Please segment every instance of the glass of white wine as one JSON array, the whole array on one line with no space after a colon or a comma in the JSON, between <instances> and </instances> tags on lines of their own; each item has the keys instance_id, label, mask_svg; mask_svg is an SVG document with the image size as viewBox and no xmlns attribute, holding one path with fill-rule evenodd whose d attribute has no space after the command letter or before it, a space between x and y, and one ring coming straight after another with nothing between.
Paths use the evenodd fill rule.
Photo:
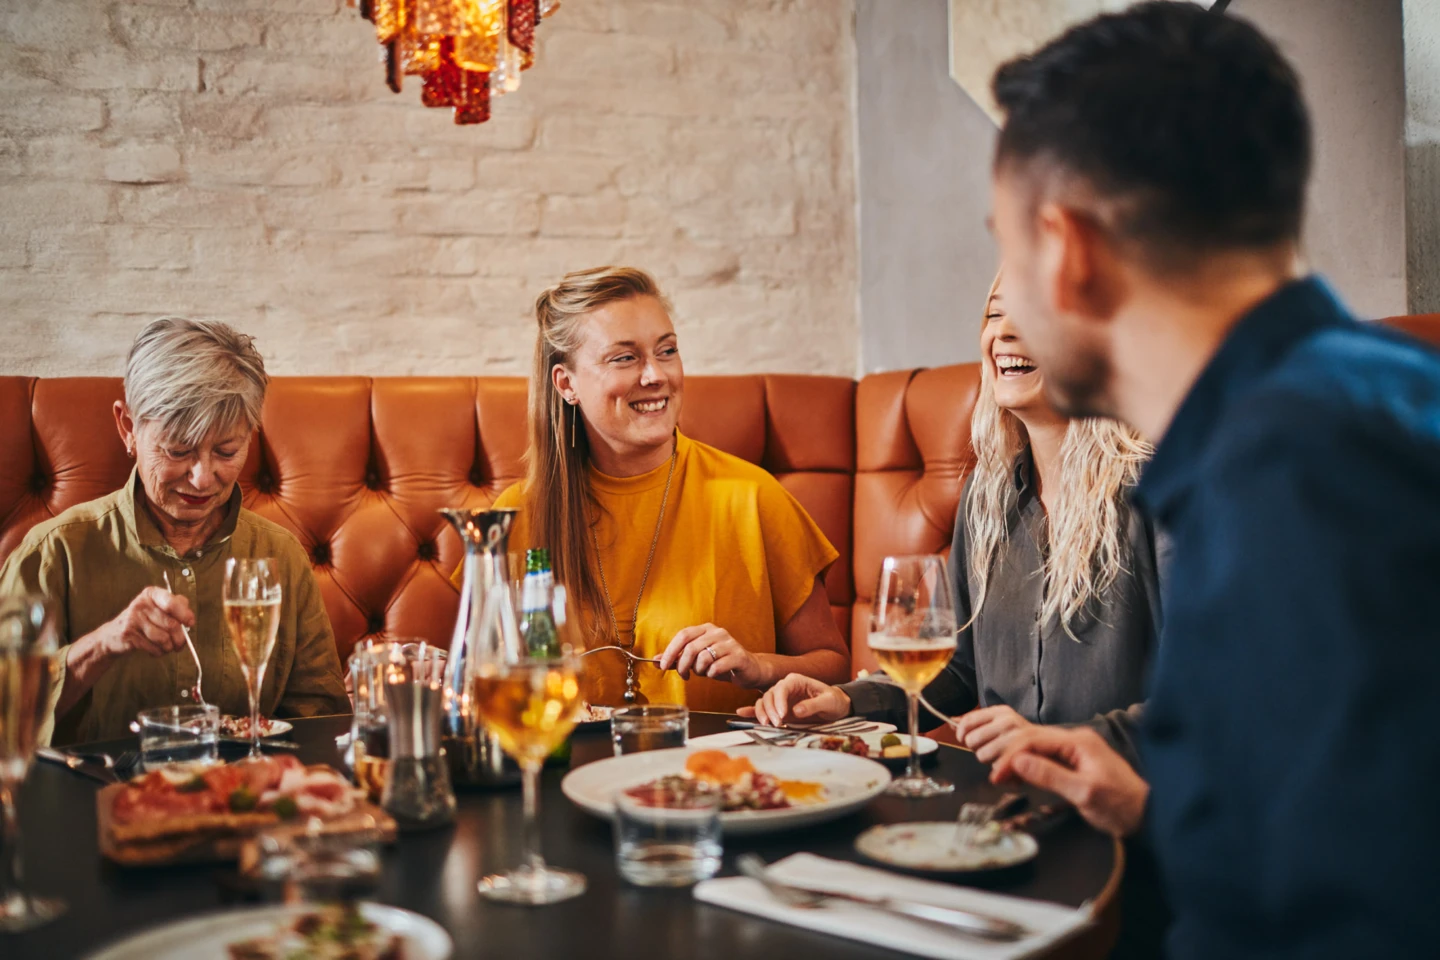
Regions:
<instances>
[{"instance_id":1,"label":"glass of white wine","mask_svg":"<svg viewBox=\"0 0 1440 960\"><path fill-rule=\"evenodd\" d=\"M247 758L260 759L260 696L266 668L276 642L282 595L277 563L271 558L237 558L227 559L223 589L223 602L226 625L247 683L249 699L251 748Z\"/></svg>"},{"instance_id":2,"label":"glass of white wine","mask_svg":"<svg viewBox=\"0 0 1440 960\"><path fill-rule=\"evenodd\" d=\"M0 837L0 933L16 933L39 925L65 912L63 901L29 896L23 885L19 827L16 810L16 796L34 757L39 729L48 709L52 686L60 677L56 662L58 643L54 621L44 601L34 597L0 599L0 814L3 818L3 833Z\"/></svg>"},{"instance_id":3,"label":"glass of white wine","mask_svg":"<svg viewBox=\"0 0 1440 960\"><path fill-rule=\"evenodd\" d=\"M953 792L953 784L926 776L920 771L918 744L918 698L926 686L941 673L956 652L956 620L950 583L945 560L937 555L885 557L883 561L873 604L869 648L887 675L907 693L911 750L905 775L892 781L886 793L911 798L925 798Z\"/></svg>"},{"instance_id":4,"label":"glass of white wine","mask_svg":"<svg viewBox=\"0 0 1440 960\"><path fill-rule=\"evenodd\" d=\"M524 855L522 864L505 873L487 876L478 883L481 895L492 900L533 905L553 904L579 895L587 889L584 875L547 866L540 852L538 817L539 778L545 759L563 743L575 727L582 702L573 619L567 616L565 590L553 591L553 615L560 644L531 650L520 638L504 582L493 587L485 611L485 626L473 655L477 658L472 691L479 716L487 731L495 735L504 751L516 760L523 772L524 824Z\"/></svg>"}]
</instances>

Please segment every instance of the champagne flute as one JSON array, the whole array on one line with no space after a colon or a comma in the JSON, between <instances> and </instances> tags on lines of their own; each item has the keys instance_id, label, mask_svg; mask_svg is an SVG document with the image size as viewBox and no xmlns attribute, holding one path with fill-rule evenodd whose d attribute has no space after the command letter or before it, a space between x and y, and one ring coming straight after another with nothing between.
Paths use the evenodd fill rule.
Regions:
<instances>
[{"instance_id":1,"label":"champagne flute","mask_svg":"<svg viewBox=\"0 0 1440 960\"><path fill-rule=\"evenodd\" d=\"M911 747L906 774L892 782L886 793L909 798L926 798L953 792L953 784L926 776L920 771L918 744L918 698L926 686L937 677L954 655L956 644L956 620L946 564L939 555L885 557L883 561L873 605L869 648L887 675L907 693Z\"/></svg>"},{"instance_id":2,"label":"champagne flute","mask_svg":"<svg viewBox=\"0 0 1440 960\"><path fill-rule=\"evenodd\" d=\"M223 588L223 602L226 625L247 683L249 699L251 748L247 759L260 759L260 696L266 668L277 639L282 594L276 562L271 558L232 558L227 560Z\"/></svg>"},{"instance_id":3,"label":"champagne flute","mask_svg":"<svg viewBox=\"0 0 1440 960\"><path fill-rule=\"evenodd\" d=\"M0 600L0 812L3 816L3 832L0 841L0 933L19 932L44 923L64 912L65 904L60 900L31 897L24 889L16 797L36 750L38 733L49 707L52 686L59 677L57 661L58 642L53 618L44 601L34 596Z\"/></svg>"},{"instance_id":4,"label":"champagne flute","mask_svg":"<svg viewBox=\"0 0 1440 960\"><path fill-rule=\"evenodd\" d=\"M546 757L564 742L576 725L581 704L575 621L568 617L565 590L559 586L547 591L546 605L550 608L559 640L558 647L530 649L519 637L507 583L493 586L486 601L481 641L474 652L478 664L473 682L474 700L481 721L522 769L524 806L524 861L509 872L485 877L479 884L480 895L492 900L533 905L556 903L579 895L586 890L586 878L579 873L547 867L540 852L538 817L539 776Z\"/></svg>"}]
</instances>

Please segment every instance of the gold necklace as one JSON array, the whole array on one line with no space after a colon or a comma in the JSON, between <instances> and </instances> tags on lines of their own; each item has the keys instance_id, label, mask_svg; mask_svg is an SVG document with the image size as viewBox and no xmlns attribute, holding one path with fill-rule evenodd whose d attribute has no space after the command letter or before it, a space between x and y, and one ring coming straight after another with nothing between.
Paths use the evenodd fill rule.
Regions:
<instances>
[{"instance_id":1,"label":"gold necklace","mask_svg":"<svg viewBox=\"0 0 1440 960\"><path fill-rule=\"evenodd\" d=\"M658 543L678 456L678 437L673 448L662 501L636 600L632 617L631 641L628 645L623 643L606 577L594 528L590 524L590 535L595 552L597 567L617 644L632 652L636 643L638 628L638 616L642 598ZM628 705L640 701L635 673L635 660L630 656L626 656L626 677L624 699Z\"/></svg>"}]
</instances>

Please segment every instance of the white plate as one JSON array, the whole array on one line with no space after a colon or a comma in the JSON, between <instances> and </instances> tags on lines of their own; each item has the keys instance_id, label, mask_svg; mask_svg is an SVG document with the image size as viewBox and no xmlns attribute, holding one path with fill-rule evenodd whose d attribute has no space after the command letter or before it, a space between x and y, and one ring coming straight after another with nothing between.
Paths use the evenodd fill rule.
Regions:
<instances>
[{"instance_id":1,"label":"white plate","mask_svg":"<svg viewBox=\"0 0 1440 960\"><path fill-rule=\"evenodd\" d=\"M721 814L722 830L733 836L760 834L828 821L857 810L883 791L892 779L889 770L875 761L830 751L759 747L738 749L730 755L748 757L757 770L785 779L823 783L826 789L825 801L773 810L750 810ZM562 782L562 790L572 802L594 815L607 818L612 815L614 796L622 790L668 775L681 773L689 756L698 751L684 748L638 753L596 761L571 771Z\"/></svg>"},{"instance_id":2,"label":"white plate","mask_svg":"<svg viewBox=\"0 0 1440 960\"><path fill-rule=\"evenodd\" d=\"M954 844L957 825L953 822L916 822L875 826L862 833L855 841L856 850L863 856L877 863L911 872L943 875L970 874L1016 866L1034 858L1038 852L1038 842L1030 835L1019 830L1006 831L994 845L980 846Z\"/></svg>"},{"instance_id":3,"label":"white plate","mask_svg":"<svg viewBox=\"0 0 1440 960\"><path fill-rule=\"evenodd\" d=\"M262 739L283 735L293 730L293 723L280 719L261 718L266 725L265 731L262 735ZM222 732L220 735L222 739L236 739L248 741L250 739L248 735L242 736L227 734ZM248 717L233 717L229 715L220 717L222 725L226 720L244 720L248 721Z\"/></svg>"},{"instance_id":4,"label":"white plate","mask_svg":"<svg viewBox=\"0 0 1440 960\"><path fill-rule=\"evenodd\" d=\"M904 769L908 763L908 756L887 758L879 755L881 750L880 741L889 732L877 731L854 735L864 740L872 755L871 758L893 769ZM938 751L939 743L930 737L918 736L917 755L923 758ZM800 739L796 746L805 749L819 749L808 745L826 735L816 735ZM903 744L908 747L911 743L908 734L898 734Z\"/></svg>"},{"instance_id":5,"label":"white plate","mask_svg":"<svg viewBox=\"0 0 1440 960\"><path fill-rule=\"evenodd\" d=\"M90 955L89 960L227 960L227 945L238 941L273 934L286 920L307 909L304 905L263 907L208 914L168 924L139 933ZM395 907L365 902L361 907L362 916L386 930L403 936L407 960L448 960L454 950L451 938L437 923L421 915Z\"/></svg>"}]
</instances>

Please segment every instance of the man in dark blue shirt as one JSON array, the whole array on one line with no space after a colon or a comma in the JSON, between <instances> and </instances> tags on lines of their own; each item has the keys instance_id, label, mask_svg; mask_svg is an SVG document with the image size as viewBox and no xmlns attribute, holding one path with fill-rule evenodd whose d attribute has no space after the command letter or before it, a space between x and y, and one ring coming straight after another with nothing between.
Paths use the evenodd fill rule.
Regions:
<instances>
[{"instance_id":1,"label":"man in dark blue shirt","mask_svg":"<svg viewBox=\"0 0 1440 960\"><path fill-rule=\"evenodd\" d=\"M1006 296L1055 402L1070 415L1112 415L1131 423L1158 446L1139 488L1140 500L1173 541L1163 635L1141 743L1148 785L1090 731L1031 728L998 745L994 779L1018 777L1070 797L1090 822L1121 836L1148 828L1176 915L1168 945L1175 958L1396 958L1440 955L1440 824L1434 792L1440 784L1440 737L1430 725L1440 705L1440 355L1404 337L1354 320L1321 280L1306 277L1298 244L1310 158L1311 128L1295 74L1269 42L1249 25L1189 3L1150 3L1089 22L997 72L994 93L1006 116L996 154L994 226L1004 257Z\"/></svg>"}]
</instances>

